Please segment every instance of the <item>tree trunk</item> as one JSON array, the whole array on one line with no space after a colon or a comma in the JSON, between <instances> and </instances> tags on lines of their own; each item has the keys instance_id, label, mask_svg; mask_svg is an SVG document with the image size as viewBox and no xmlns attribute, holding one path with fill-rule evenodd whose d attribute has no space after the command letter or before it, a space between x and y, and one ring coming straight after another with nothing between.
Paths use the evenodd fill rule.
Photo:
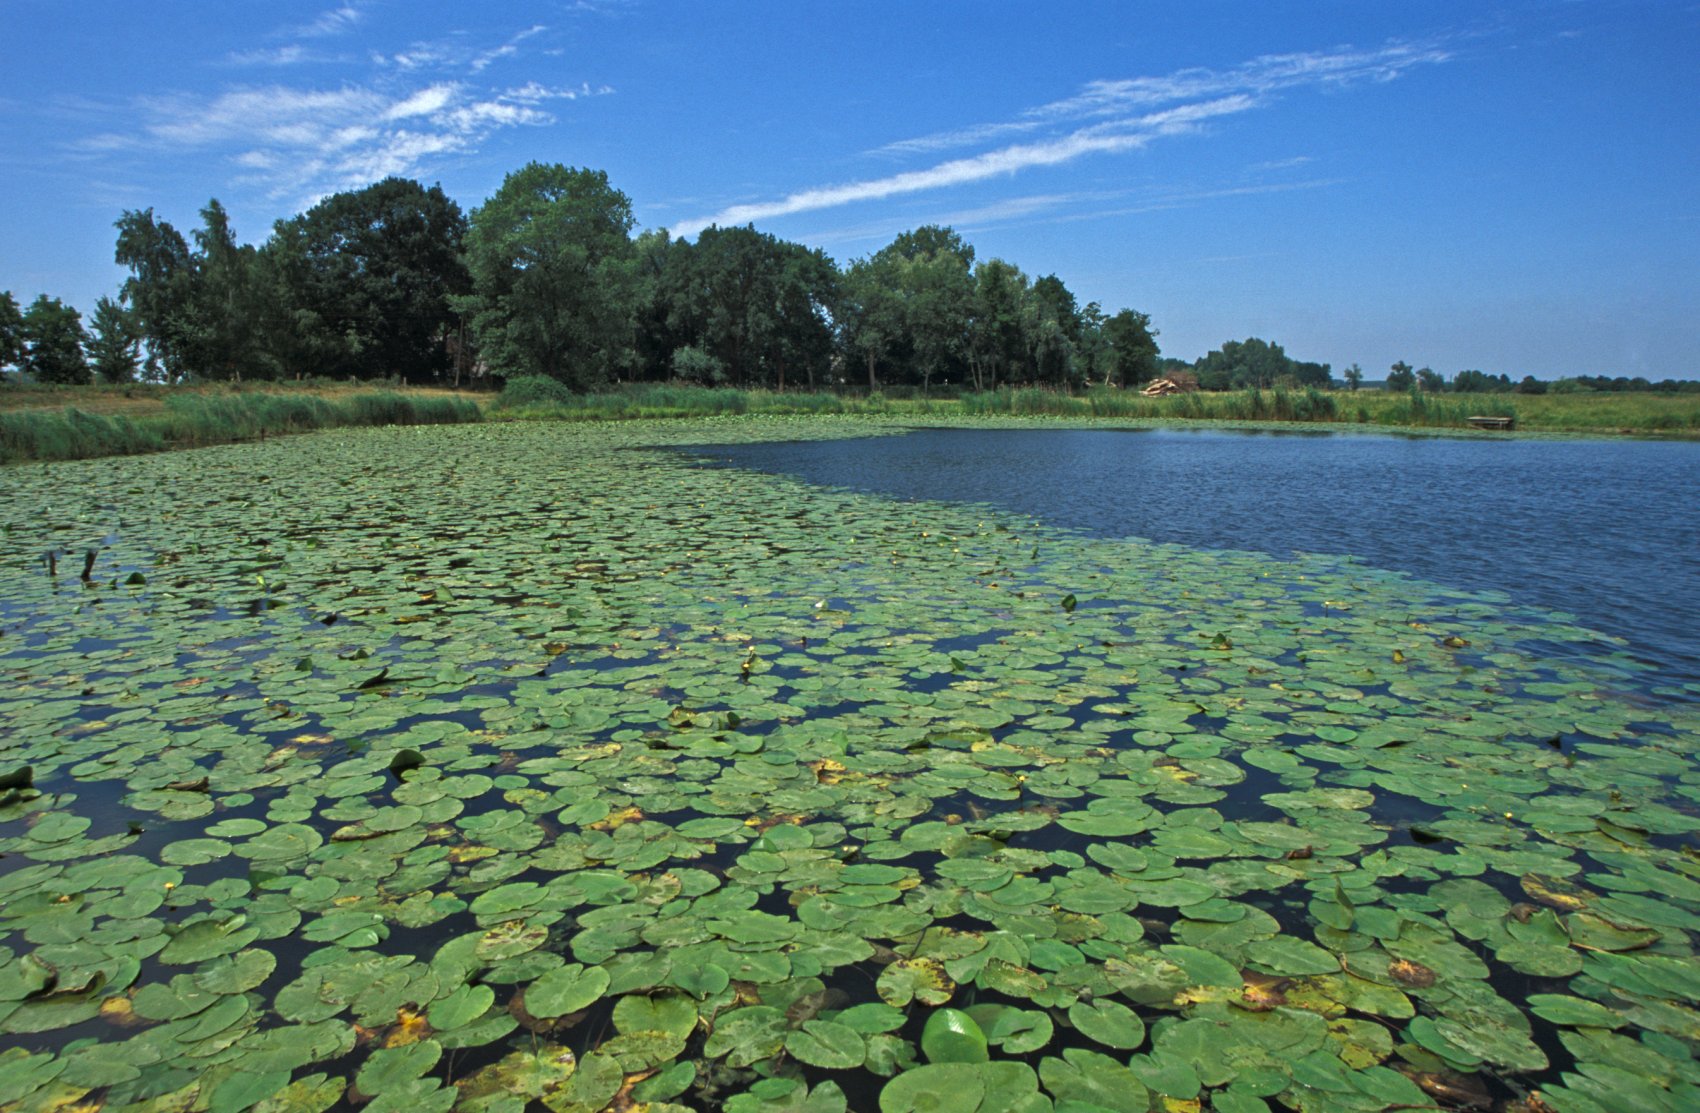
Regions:
<instances>
[{"instance_id":1,"label":"tree trunk","mask_svg":"<svg viewBox=\"0 0 1700 1113\"><path fill-rule=\"evenodd\" d=\"M867 365L869 389L870 394L877 390L877 384L875 376L876 357L871 351L867 353Z\"/></svg>"}]
</instances>

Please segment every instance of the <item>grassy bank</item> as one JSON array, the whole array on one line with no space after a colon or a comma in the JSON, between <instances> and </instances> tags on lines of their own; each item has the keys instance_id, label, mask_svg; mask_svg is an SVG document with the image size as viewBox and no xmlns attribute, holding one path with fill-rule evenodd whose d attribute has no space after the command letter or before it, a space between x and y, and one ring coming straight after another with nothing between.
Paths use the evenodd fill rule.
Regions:
<instances>
[{"instance_id":1,"label":"grassy bank","mask_svg":"<svg viewBox=\"0 0 1700 1113\"><path fill-rule=\"evenodd\" d=\"M582 421L719 416L745 413L786 415L832 413L883 414L917 412L957 412L954 403L943 401L901 401L880 396L841 395L829 392L784 392L707 387L684 384L650 384L634 385L598 393L574 393L553 380L529 376L510 383L490 407L490 417L504 419L578 420Z\"/></svg>"},{"instance_id":2,"label":"grassy bank","mask_svg":"<svg viewBox=\"0 0 1700 1113\"><path fill-rule=\"evenodd\" d=\"M516 379L499 397L419 388L377 391L355 384L329 383L175 386L8 387L0 391L0 462L68 459L139 453L257 439L273 435L344 426L453 423L488 419L594 421L760 414L781 415L846 414L895 417L1050 417L1099 420L1343 423L1370 427L1464 429L1475 415L1512 416L1521 432L1700 436L1700 396L1670 394L1428 395L1279 388L1231 392L1203 392L1148 399L1136 391L1097 388L1075 395L1044 389L1003 389L944 398L711 388L684 384L640 384L585 394L571 392L554 380Z\"/></svg>"},{"instance_id":3,"label":"grassy bank","mask_svg":"<svg viewBox=\"0 0 1700 1113\"><path fill-rule=\"evenodd\" d=\"M481 420L480 406L467 399L421 392L371 392L332 397L301 391L282 392L192 392L162 396L157 407L130 411L95 412L75 406L58 409L29 407L0 412L0 462L73 459L142 453L259 439L273 435L349 426L458 423Z\"/></svg>"}]
</instances>

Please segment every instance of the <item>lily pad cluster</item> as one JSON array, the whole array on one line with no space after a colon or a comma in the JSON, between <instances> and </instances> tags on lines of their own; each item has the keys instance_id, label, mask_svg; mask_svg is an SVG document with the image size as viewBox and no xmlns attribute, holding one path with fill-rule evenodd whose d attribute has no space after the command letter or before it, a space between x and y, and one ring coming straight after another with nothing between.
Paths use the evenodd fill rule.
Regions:
<instances>
[{"instance_id":1,"label":"lily pad cluster","mask_svg":"<svg viewBox=\"0 0 1700 1113\"><path fill-rule=\"evenodd\" d=\"M698 1109L844 1111L1350 1110L1508 1105L1573 1112L1695 1107L1700 1033L1700 781L1694 691L1654 687L1623 649L1567 620L1324 555L1289 559L1090 538L978 507L902 503L701 465L667 443L866 432L853 421L810 419L602 427L509 426L358 431L168 456L7 469L0 643L0 1110L323 1111ZM48 550L93 552L89 580L38 559Z\"/></svg>"}]
</instances>

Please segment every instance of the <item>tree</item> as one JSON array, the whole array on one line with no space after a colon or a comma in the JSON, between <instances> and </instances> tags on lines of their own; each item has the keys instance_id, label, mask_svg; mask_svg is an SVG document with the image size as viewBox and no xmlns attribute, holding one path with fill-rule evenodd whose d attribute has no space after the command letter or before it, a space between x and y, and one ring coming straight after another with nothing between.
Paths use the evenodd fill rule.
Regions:
<instances>
[{"instance_id":1,"label":"tree","mask_svg":"<svg viewBox=\"0 0 1700 1113\"><path fill-rule=\"evenodd\" d=\"M785 241L778 241L780 268L777 278L775 313L777 324L770 347L769 359L777 374L777 388L784 390L786 372L801 367L812 390L817 376L831 366L834 353L834 317L840 302L840 275L835 262L821 250Z\"/></svg>"},{"instance_id":2,"label":"tree","mask_svg":"<svg viewBox=\"0 0 1700 1113\"><path fill-rule=\"evenodd\" d=\"M201 211L203 226L192 233L198 250L193 255L193 279L189 287L183 343L184 366L189 374L203 379L232 380L276 377L278 368L267 349L262 321L267 300L256 263L257 249L237 242L227 210L214 198Z\"/></svg>"},{"instance_id":3,"label":"tree","mask_svg":"<svg viewBox=\"0 0 1700 1113\"><path fill-rule=\"evenodd\" d=\"M1051 274L1035 280L1029 294L1029 311L1026 316L1031 375L1037 380L1059 386L1072 386L1076 377L1076 353L1081 331L1081 323L1075 297L1058 276Z\"/></svg>"},{"instance_id":4,"label":"tree","mask_svg":"<svg viewBox=\"0 0 1700 1113\"><path fill-rule=\"evenodd\" d=\"M1129 309L1124 309L1104 321L1103 332L1108 342L1109 357L1105 380L1120 386L1135 386L1157 376L1159 349L1155 339L1158 330L1151 329L1149 315Z\"/></svg>"},{"instance_id":5,"label":"tree","mask_svg":"<svg viewBox=\"0 0 1700 1113\"><path fill-rule=\"evenodd\" d=\"M1350 391L1358 391L1363 379L1363 371L1355 362L1343 372L1343 377Z\"/></svg>"},{"instance_id":6,"label":"tree","mask_svg":"<svg viewBox=\"0 0 1700 1113\"><path fill-rule=\"evenodd\" d=\"M1508 392L1513 388L1509 378L1506 374L1493 375L1477 370L1464 370L1457 373L1452 384L1452 390L1461 393L1477 393Z\"/></svg>"},{"instance_id":7,"label":"tree","mask_svg":"<svg viewBox=\"0 0 1700 1113\"><path fill-rule=\"evenodd\" d=\"M1391 392L1409 392L1415 385L1415 374L1410 365L1401 360L1392 365L1385 382L1385 389Z\"/></svg>"},{"instance_id":8,"label":"tree","mask_svg":"<svg viewBox=\"0 0 1700 1113\"><path fill-rule=\"evenodd\" d=\"M194 281L194 265L187 241L170 223L155 219L152 208L139 211L125 211L115 223L118 232L115 261L132 269L121 290L121 297L134 309L140 333L147 345L146 366L151 376L174 381L188 374L181 359L188 326L189 302Z\"/></svg>"},{"instance_id":9,"label":"tree","mask_svg":"<svg viewBox=\"0 0 1700 1113\"><path fill-rule=\"evenodd\" d=\"M968 363L974 386L978 390L995 390L1001 373L1005 373L1024 357L1023 314L1029 290L1027 277L1016 266L999 259L982 262L975 272L968 340Z\"/></svg>"},{"instance_id":10,"label":"tree","mask_svg":"<svg viewBox=\"0 0 1700 1113\"><path fill-rule=\"evenodd\" d=\"M132 382L135 378L140 365L140 336L134 316L121 304L105 296L98 299L90 322L91 336L86 346L95 372L101 381L112 383Z\"/></svg>"},{"instance_id":11,"label":"tree","mask_svg":"<svg viewBox=\"0 0 1700 1113\"><path fill-rule=\"evenodd\" d=\"M1219 350L1209 352L1195 367L1202 387L1207 390L1268 388L1284 376L1293 375L1294 362L1287 357L1281 346L1253 337L1243 341L1229 341Z\"/></svg>"},{"instance_id":12,"label":"tree","mask_svg":"<svg viewBox=\"0 0 1700 1113\"><path fill-rule=\"evenodd\" d=\"M83 348L86 337L79 313L73 308L43 294L38 297L22 315L22 334L25 350L22 369L39 383L86 384L91 379Z\"/></svg>"},{"instance_id":13,"label":"tree","mask_svg":"<svg viewBox=\"0 0 1700 1113\"><path fill-rule=\"evenodd\" d=\"M975 288L965 255L945 247L930 253L898 258L894 261L898 296L901 300L903 327L909 341L914 370L919 371L923 393L930 390L932 381L966 362Z\"/></svg>"},{"instance_id":14,"label":"tree","mask_svg":"<svg viewBox=\"0 0 1700 1113\"><path fill-rule=\"evenodd\" d=\"M635 361L634 325L642 289L630 234L633 223L630 201L598 171L534 162L508 175L500 189L472 217L466 240L468 266L474 285L472 328L491 370L504 375L544 374L580 388L602 382Z\"/></svg>"},{"instance_id":15,"label":"tree","mask_svg":"<svg viewBox=\"0 0 1700 1113\"><path fill-rule=\"evenodd\" d=\"M278 222L266 249L292 314L299 340L313 353L314 369L327 375L368 377L396 375L413 382L439 376L447 366L448 338L461 324L450 298L468 293L471 283L461 256L467 221L459 206L437 186L427 188L415 181L392 177L360 190L333 194L300 216Z\"/></svg>"},{"instance_id":16,"label":"tree","mask_svg":"<svg viewBox=\"0 0 1700 1113\"><path fill-rule=\"evenodd\" d=\"M1516 393L1530 395L1546 394L1549 385L1544 380L1539 380L1531 375L1527 375L1518 382L1515 388Z\"/></svg>"},{"instance_id":17,"label":"tree","mask_svg":"<svg viewBox=\"0 0 1700 1113\"><path fill-rule=\"evenodd\" d=\"M17 302L11 291L0 291L0 368L21 364L24 352L22 331L23 315Z\"/></svg>"},{"instance_id":18,"label":"tree","mask_svg":"<svg viewBox=\"0 0 1700 1113\"><path fill-rule=\"evenodd\" d=\"M878 388L876 370L903 337L904 325L902 302L897 293L894 273L897 261L887 256L878 255L854 262L844 277L840 316L841 340L846 354L864 361L870 392Z\"/></svg>"},{"instance_id":19,"label":"tree","mask_svg":"<svg viewBox=\"0 0 1700 1113\"><path fill-rule=\"evenodd\" d=\"M1439 393L1443 391L1445 386L1444 377L1430 368L1425 367L1416 371L1415 375L1419 388L1426 393Z\"/></svg>"}]
</instances>

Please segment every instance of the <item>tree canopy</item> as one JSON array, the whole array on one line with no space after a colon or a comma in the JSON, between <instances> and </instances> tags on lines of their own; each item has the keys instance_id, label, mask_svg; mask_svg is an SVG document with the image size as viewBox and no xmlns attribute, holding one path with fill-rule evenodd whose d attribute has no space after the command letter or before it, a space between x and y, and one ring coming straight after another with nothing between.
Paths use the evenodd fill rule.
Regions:
<instances>
[{"instance_id":1,"label":"tree canopy","mask_svg":"<svg viewBox=\"0 0 1700 1113\"><path fill-rule=\"evenodd\" d=\"M491 370L504 375L541 374L582 389L606 381L628 366L635 356L633 332L641 289L636 256L629 235L634 222L629 199L609 184L605 172L534 162L508 175L500 189L473 214L466 240L468 266L474 281L474 293L459 305L470 310L477 339Z\"/></svg>"},{"instance_id":2,"label":"tree canopy","mask_svg":"<svg viewBox=\"0 0 1700 1113\"><path fill-rule=\"evenodd\" d=\"M22 316L21 333L24 348L22 367L32 378L45 383L82 384L90 381L90 373L83 349L86 338L79 312L59 300L42 294L32 303Z\"/></svg>"}]
</instances>

